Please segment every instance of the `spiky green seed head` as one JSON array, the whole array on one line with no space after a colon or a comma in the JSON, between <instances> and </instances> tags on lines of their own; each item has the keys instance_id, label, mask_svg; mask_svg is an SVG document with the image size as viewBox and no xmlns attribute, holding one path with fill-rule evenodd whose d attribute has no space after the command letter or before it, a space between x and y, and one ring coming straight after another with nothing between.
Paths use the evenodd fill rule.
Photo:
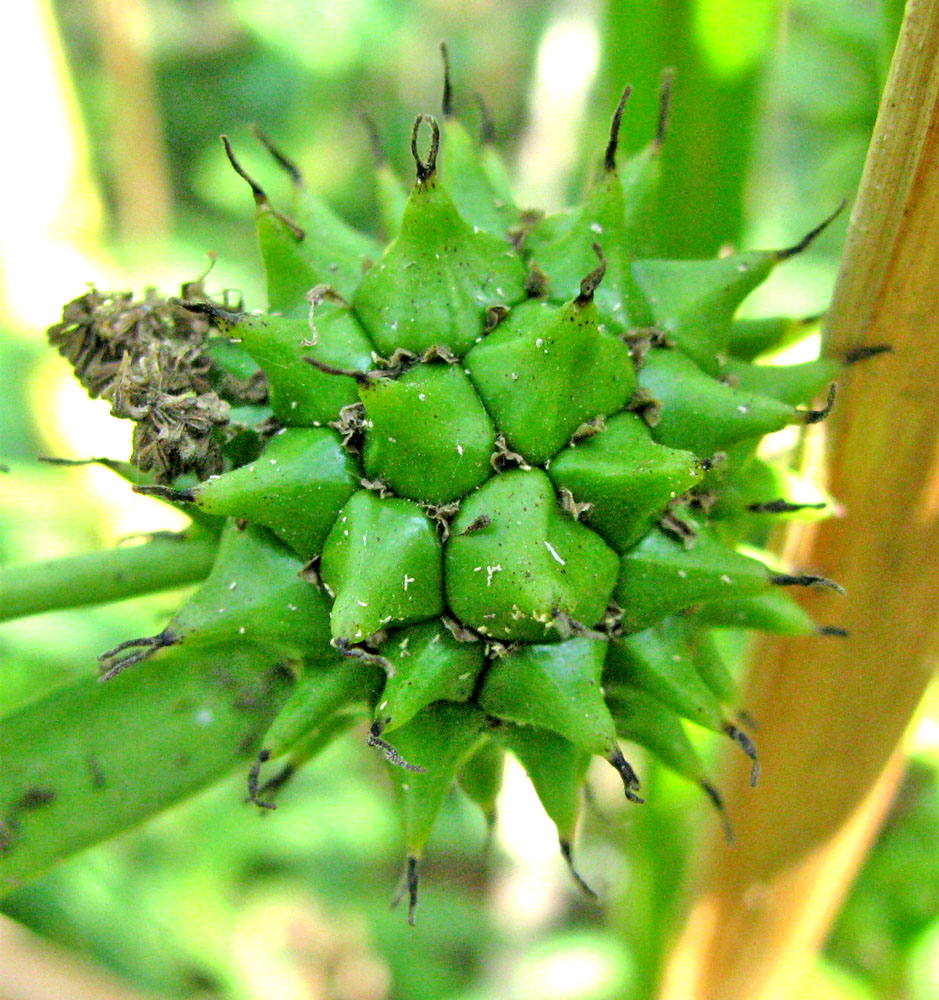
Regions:
<instances>
[{"instance_id":1,"label":"spiky green seed head","mask_svg":"<svg viewBox=\"0 0 939 1000\"><path fill-rule=\"evenodd\" d=\"M790 368L753 364L759 355L792 338L793 324L780 320L749 323L735 319L740 302L791 252L754 252L706 261L645 260L664 126L632 161L618 155L619 104L597 178L578 208L549 218L518 210L486 135L480 147L454 115L448 79L443 124L421 114L410 137L417 177L407 198L382 159L377 178L390 245L354 231L304 186L300 172L263 139L295 181L295 203L285 211L273 207L224 140L230 162L252 187L269 301L265 315L213 298L193 282L178 300L143 307L93 291L70 305L50 335L92 393L110 398L115 414L137 421L134 459L152 482L135 487L192 511L221 538L212 574L158 636L124 643L101 658L108 677L172 645L208 646L233 639L277 650L296 670L295 692L269 734L250 782L252 798L262 806L283 781L262 782L261 766L283 757L288 771L363 714L369 717L368 741L386 756L403 804L413 913L417 864L439 807L455 780L492 818L505 751L522 762L553 821L569 864L585 764L597 754L618 768L628 797L639 803L639 779L622 754L619 738L639 743L721 802L684 730L687 721L727 735L753 756L752 744L739 725L734 682L711 637L712 627L768 628L799 635L818 630L778 584L827 582L778 572L739 545L762 541L768 521L820 505L793 502L786 473L756 456L763 435L821 415L805 408L838 371L831 358Z\"/></svg>"}]
</instances>

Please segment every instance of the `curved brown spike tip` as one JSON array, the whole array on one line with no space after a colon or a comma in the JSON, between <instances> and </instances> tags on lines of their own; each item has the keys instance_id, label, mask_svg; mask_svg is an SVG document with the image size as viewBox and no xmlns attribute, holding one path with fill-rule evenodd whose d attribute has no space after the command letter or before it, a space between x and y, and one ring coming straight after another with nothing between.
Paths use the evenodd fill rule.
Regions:
<instances>
[{"instance_id":1,"label":"curved brown spike tip","mask_svg":"<svg viewBox=\"0 0 939 1000\"><path fill-rule=\"evenodd\" d=\"M161 633L151 636L127 640L98 656L98 660L101 664L101 673L98 680L102 682L110 680L128 668L149 658L159 649L176 644L179 640L165 628ZM134 650L127 655L114 660L121 653L127 650Z\"/></svg>"},{"instance_id":2,"label":"curved brown spike tip","mask_svg":"<svg viewBox=\"0 0 939 1000\"><path fill-rule=\"evenodd\" d=\"M371 149L375 165L379 167L383 165L387 160L376 122L368 112L361 112L359 116L368 134Z\"/></svg>"},{"instance_id":3,"label":"curved brown spike tip","mask_svg":"<svg viewBox=\"0 0 939 1000\"><path fill-rule=\"evenodd\" d=\"M728 844L733 843L735 838L733 829L722 797L716 787L705 781L701 781L700 785L714 806L718 813L723 827L726 840Z\"/></svg>"},{"instance_id":4,"label":"curved brown spike tip","mask_svg":"<svg viewBox=\"0 0 939 1000\"><path fill-rule=\"evenodd\" d=\"M275 161L290 177L292 182L298 186L303 186L303 177L301 172L294 162L287 157L273 142L265 132L257 124L252 124L251 129L255 136L262 144Z\"/></svg>"},{"instance_id":5,"label":"curved brown spike tip","mask_svg":"<svg viewBox=\"0 0 939 1000\"><path fill-rule=\"evenodd\" d=\"M304 355L302 360L318 370L326 374L342 376L352 378L360 385L369 385L380 376L375 374L354 369L348 369L337 367L321 361L314 357Z\"/></svg>"},{"instance_id":6,"label":"curved brown spike tip","mask_svg":"<svg viewBox=\"0 0 939 1000\"><path fill-rule=\"evenodd\" d=\"M195 492L191 489L178 490L162 485L136 484L132 486L132 490L140 495L149 496L175 503L190 503L195 501Z\"/></svg>"},{"instance_id":7,"label":"curved brown spike tip","mask_svg":"<svg viewBox=\"0 0 939 1000\"><path fill-rule=\"evenodd\" d=\"M495 144L496 140L496 134L495 123L488 105L481 93L475 92L473 95L478 107L480 116L480 143L483 145Z\"/></svg>"},{"instance_id":8,"label":"curved brown spike tip","mask_svg":"<svg viewBox=\"0 0 939 1000\"><path fill-rule=\"evenodd\" d=\"M783 499L778 499L772 501L751 503L747 505L747 510L752 513L793 513L808 509L821 510L828 506L826 502L798 503L787 501Z\"/></svg>"},{"instance_id":9,"label":"curved brown spike tip","mask_svg":"<svg viewBox=\"0 0 939 1000\"><path fill-rule=\"evenodd\" d=\"M798 420L806 425L810 425L821 422L827 418L832 411L836 399L837 389L837 383L832 383L829 387L826 403L822 409L794 410Z\"/></svg>"},{"instance_id":10,"label":"curved brown spike tip","mask_svg":"<svg viewBox=\"0 0 939 1000\"><path fill-rule=\"evenodd\" d=\"M171 305L176 305L190 312L208 316L213 319L229 325L235 325L243 318L243 314L222 308L210 302L202 301L190 301L175 298L169 300Z\"/></svg>"},{"instance_id":11,"label":"curved brown spike tip","mask_svg":"<svg viewBox=\"0 0 939 1000\"><path fill-rule=\"evenodd\" d=\"M893 346L886 344L878 345L864 345L858 346L847 351L843 356L842 360L847 367L855 364L886 353L893 353Z\"/></svg>"},{"instance_id":12,"label":"curved brown spike tip","mask_svg":"<svg viewBox=\"0 0 939 1000\"><path fill-rule=\"evenodd\" d=\"M269 205L269 201L265 192L258 182L253 179L244 169L235 155L227 135L222 134L220 138L231 166L234 170L250 187L256 203L259 205Z\"/></svg>"},{"instance_id":13,"label":"curved brown spike tip","mask_svg":"<svg viewBox=\"0 0 939 1000\"><path fill-rule=\"evenodd\" d=\"M783 261L804 251L842 212L847 204L847 199L843 199L834 211L793 246L777 252L775 256L778 261Z\"/></svg>"},{"instance_id":14,"label":"curved brown spike tip","mask_svg":"<svg viewBox=\"0 0 939 1000\"><path fill-rule=\"evenodd\" d=\"M275 804L262 800L260 790L260 776L263 765L269 761L271 755L269 750L265 748L260 751L252 763L247 779L247 787L248 801L262 808L272 810L276 808Z\"/></svg>"},{"instance_id":15,"label":"curved brown spike tip","mask_svg":"<svg viewBox=\"0 0 939 1000\"><path fill-rule=\"evenodd\" d=\"M624 89L611 121L609 137L604 156L604 170L609 171L615 171L616 167L615 159L618 146L621 121L626 102L631 94L632 89L631 85L627 85Z\"/></svg>"},{"instance_id":16,"label":"curved brown spike tip","mask_svg":"<svg viewBox=\"0 0 939 1000\"><path fill-rule=\"evenodd\" d=\"M584 306L592 302L595 291L605 276L607 264L602 249L598 243L594 242L592 247L599 260L598 266L581 280L580 287L580 292L574 301L577 306Z\"/></svg>"},{"instance_id":17,"label":"curved brown spike tip","mask_svg":"<svg viewBox=\"0 0 939 1000\"><path fill-rule=\"evenodd\" d=\"M618 771L623 781L626 798L630 801L639 804L644 804L644 800L635 793L641 785L635 771L625 758L617 746L607 759Z\"/></svg>"},{"instance_id":18,"label":"curved brown spike tip","mask_svg":"<svg viewBox=\"0 0 939 1000\"><path fill-rule=\"evenodd\" d=\"M44 464L69 467L76 467L97 464L104 464L112 460L96 458L77 459L52 456L37 456L37 461Z\"/></svg>"},{"instance_id":19,"label":"curved brown spike tip","mask_svg":"<svg viewBox=\"0 0 939 1000\"><path fill-rule=\"evenodd\" d=\"M800 574L796 575L784 574L775 574L770 578L770 582L775 585L784 586L817 587L821 587L834 590L840 594L845 594L845 589L840 584L828 578L815 574Z\"/></svg>"},{"instance_id":20,"label":"curved brown spike tip","mask_svg":"<svg viewBox=\"0 0 939 1000\"><path fill-rule=\"evenodd\" d=\"M441 41L440 46L440 51L442 59L444 75L443 82L443 89L441 106L444 117L452 117L453 113L452 87L450 69L450 64L448 48L445 41Z\"/></svg>"},{"instance_id":21,"label":"curved brown spike tip","mask_svg":"<svg viewBox=\"0 0 939 1000\"><path fill-rule=\"evenodd\" d=\"M412 764L405 760L395 748L379 736L383 728L376 722L371 725L366 741L367 745L379 749L387 761L394 766L400 767L405 770L416 773L427 773L427 769L422 766Z\"/></svg>"},{"instance_id":22,"label":"curved brown spike tip","mask_svg":"<svg viewBox=\"0 0 939 1000\"><path fill-rule=\"evenodd\" d=\"M418 870L418 858L412 855L407 857L406 874L406 885L408 896L408 907L407 916L408 924L413 928L416 923L416 910L418 902L419 879Z\"/></svg>"},{"instance_id":23,"label":"curved brown spike tip","mask_svg":"<svg viewBox=\"0 0 939 1000\"><path fill-rule=\"evenodd\" d=\"M666 67L661 71L660 81L658 111L654 143L659 149L663 146L666 139L670 120L671 104L674 80L676 71L674 67Z\"/></svg>"},{"instance_id":24,"label":"curved brown spike tip","mask_svg":"<svg viewBox=\"0 0 939 1000\"><path fill-rule=\"evenodd\" d=\"M574 880L583 893L589 898L594 901L598 901L598 895L586 882L579 873L576 868L573 860L572 851L572 846L570 842L560 839L559 844L561 854L568 866L570 872Z\"/></svg>"},{"instance_id":25,"label":"curved brown spike tip","mask_svg":"<svg viewBox=\"0 0 939 1000\"><path fill-rule=\"evenodd\" d=\"M440 132L438 123L434 117L426 114L419 114L415 120L412 130L411 143L411 151L416 164L418 182L423 183L429 180L434 174L436 170L436 161L439 150ZM431 145L426 160L421 158L417 145L421 125L426 122L431 129Z\"/></svg>"},{"instance_id":26,"label":"curved brown spike tip","mask_svg":"<svg viewBox=\"0 0 939 1000\"><path fill-rule=\"evenodd\" d=\"M850 630L838 626L828 625L818 627L816 634L823 637L827 637L850 638Z\"/></svg>"},{"instance_id":27,"label":"curved brown spike tip","mask_svg":"<svg viewBox=\"0 0 939 1000\"><path fill-rule=\"evenodd\" d=\"M746 732L731 723L727 723L724 727L724 732L734 743L738 745L751 761L750 786L756 787L760 773L760 767L755 744Z\"/></svg>"}]
</instances>

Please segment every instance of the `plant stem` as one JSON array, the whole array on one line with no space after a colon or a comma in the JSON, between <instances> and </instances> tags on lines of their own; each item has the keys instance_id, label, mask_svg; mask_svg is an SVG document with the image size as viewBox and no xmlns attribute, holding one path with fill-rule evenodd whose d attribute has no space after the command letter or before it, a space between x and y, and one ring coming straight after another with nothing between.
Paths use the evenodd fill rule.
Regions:
<instances>
[{"instance_id":1,"label":"plant stem","mask_svg":"<svg viewBox=\"0 0 939 1000\"><path fill-rule=\"evenodd\" d=\"M158 537L139 545L131 545L31 564L16 564L0 567L0 621L56 610L112 601L192 583L203 579L210 571L218 542L207 534L174 538Z\"/></svg>"},{"instance_id":2,"label":"plant stem","mask_svg":"<svg viewBox=\"0 0 939 1000\"><path fill-rule=\"evenodd\" d=\"M910 0L868 156L825 335L826 352L835 355L860 346L889 342L894 353L847 370L828 432L828 489L844 506L847 515L791 534L786 553L794 564L837 577L847 587L845 598L818 597L812 606L819 620L847 626L850 638L816 643L763 641L757 653L745 703L760 722L760 753L766 779L755 797L745 789L745 775L730 772L727 801L738 835L733 851L709 842L698 877L692 911L667 969L661 1000L779 1000L813 991L801 981L882 820L903 770L900 740L932 674L938 650L935 620L939 575L939 413L934 402L939 369L939 87L939 1Z\"/></svg>"}]
</instances>

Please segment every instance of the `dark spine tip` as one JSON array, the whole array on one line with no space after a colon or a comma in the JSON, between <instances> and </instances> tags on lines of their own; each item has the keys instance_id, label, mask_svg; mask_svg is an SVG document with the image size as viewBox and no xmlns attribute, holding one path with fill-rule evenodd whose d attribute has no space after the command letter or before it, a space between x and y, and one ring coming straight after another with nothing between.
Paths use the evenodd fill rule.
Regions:
<instances>
[{"instance_id":1,"label":"dark spine tip","mask_svg":"<svg viewBox=\"0 0 939 1000\"><path fill-rule=\"evenodd\" d=\"M187 301L183 299L175 299L171 302L192 313L205 315L221 323L231 326L237 325L242 319L243 315L220 307L211 302L197 301Z\"/></svg>"},{"instance_id":2,"label":"dark spine tip","mask_svg":"<svg viewBox=\"0 0 939 1000\"><path fill-rule=\"evenodd\" d=\"M747 733L731 723L727 723L724 728L725 733L745 754L752 761L750 779L750 787L756 787L760 774L760 767L756 748L752 740Z\"/></svg>"},{"instance_id":3,"label":"dark spine tip","mask_svg":"<svg viewBox=\"0 0 939 1000\"><path fill-rule=\"evenodd\" d=\"M850 631L842 627L830 625L818 627L816 635L824 637L850 638Z\"/></svg>"},{"instance_id":4,"label":"dark spine tip","mask_svg":"<svg viewBox=\"0 0 939 1000\"><path fill-rule=\"evenodd\" d=\"M598 266L581 280L580 287L580 293L574 301L579 306L585 306L593 301L594 293L604 278L606 271L606 261L600 244L595 242L591 245L599 260Z\"/></svg>"},{"instance_id":5,"label":"dark spine tip","mask_svg":"<svg viewBox=\"0 0 939 1000\"><path fill-rule=\"evenodd\" d=\"M405 760L396 749L379 735L382 730L380 723L373 722L366 740L367 745L379 749L387 761L392 765L414 773L427 773L427 769L422 766L412 764Z\"/></svg>"},{"instance_id":6,"label":"dark spine tip","mask_svg":"<svg viewBox=\"0 0 939 1000\"><path fill-rule=\"evenodd\" d=\"M176 644L180 640L170 633L167 628L157 635L127 640L100 655L98 659L101 664L101 673L98 680L104 682L110 680L128 668L149 658L159 649ZM127 650L134 650L127 655L114 660L117 655Z\"/></svg>"},{"instance_id":7,"label":"dark spine tip","mask_svg":"<svg viewBox=\"0 0 939 1000\"><path fill-rule=\"evenodd\" d=\"M476 91L474 98L478 106L480 117L480 141L482 145L490 145L495 143L496 139L495 123L488 104L480 93Z\"/></svg>"},{"instance_id":8,"label":"dark spine tip","mask_svg":"<svg viewBox=\"0 0 939 1000\"><path fill-rule=\"evenodd\" d=\"M598 899L597 893L589 886L576 869L573 859L571 842L561 839L559 842L560 851L565 861L574 880L583 893L592 900L597 901Z\"/></svg>"},{"instance_id":9,"label":"dark spine tip","mask_svg":"<svg viewBox=\"0 0 939 1000\"><path fill-rule=\"evenodd\" d=\"M443 79L443 89L441 106L443 115L447 118L452 117L453 113L453 101L449 54L446 42L441 41L440 48L444 74Z\"/></svg>"},{"instance_id":10,"label":"dark spine tip","mask_svg":"<svg viewBox=\"0 0 939 1000\"><path fill-rule=\"evenodd\" d=\"M661 148L666 139L670 120L671 105L675 71L674 67L668 67L662 70L660 80L658 112L655 139L656 146Z\"/></svg>"},{"instance_id":11,"label":"dark spine tip","mask_svg":"<svg viewBox=\"0 0 939 1000\"><path fill-rule=\"evenodd\" d=\"M368 373L353 369L346 369L334 366L321 361L314 357L304 355L302 360L318 370L326 374L353 378L360 385L369 385L374 381L374 377Z\"/></svg>"},{"instance_id":12,"label":"dark spine tip","mask_svg":"<svg viewBox=\"0 0 939 1000\"><path fill-rule=\"evenodd\" d=\"M775 585L782 586L821 587L834 590L840 594L844 594L845 590L840 584L828 578L815 574L800 574L796 575L784 574L777 574L770 577L770 582Z\"/></svg>"},{"instance_id":13,"label":"dark spine tip","mask_svg":"<svg viewBox=\"0 0 939 1000\"><path fill-rule=\"evenodd\" d=\"M834 211L819 224L810 231L800 240L792 246L776 253L776 260L782 261L801 253L811 245L814 241L842 212L848 203L844 198Z\"/></svg>"},{"instance_id":14,"label":"dark spine tip","mask_svg":"<svg viewBox=\"0 0 939 1000\"><path fill-rule=\"evenodd\" d=\"M292 182L298 186L303 186L303 176L296 164L291 160L278 148L264 131L258 125L252 125L252 131L278 165L290 176Z\"/></svg>"},{"instance_id":15,"label":"dark spine tip","mask_svg":"<svg viewBox=\"0 0 939 1000\"><path fill-rule=\"evenodd\" d=\"M421 114L416 117L412 130L411 143L411 150L415 162L418 182L423 183L429 180L434 174L436 170L436 162L439 149L440 134L439 125L434 117L426 114ZM431 130L431 145L426 159L422 159L418 150L418 141L421 125L426 122Z\"/></svg>"},{"instance_id":16,"label":"dark spine tip","mask_svg":"<svg viewBox=\"0 0 939 1000\"><path fill-rule=\"evenodd\" d=\"M845 366L851 366L855 364L886 353L893 353L892 345L882 344L880 345L866 345L858 346L847 351L843 356L843 362Z\"/></svg>"},{"instance_id":17,"label":"dark spine tip","mask_svg":"<svg viewBox=\"0 0 939 1000\"><path fill-rule=\"evenodd\" d=\"M618 771L623 781L626 798L630 801L642 805L645 801L635 793L640 787L638 776L617 746L607 759Z\"/></svg>"},{"instance_id":18,"label":"dark spine tip","mask_svg":"<svg viewBox=\"0 0 939 1000\"><path fill-rule=\"evenodd\" d=\"M626 103L631 93L632 87L628 85L624 88L619 102L612 118L608 142L604 157L604 167L606 171L615 171L616 167L615 159L619 141L619 135L622 117Z\"/></svg>"},{"instance_id":19,"label":"dark spine tip","mask_svg":"<svg viewBox=\"0 0 939 1000\"><path fill-rule=\"evenodd\" d=\"M146 496L151 496L174 503L191 503L195 502L196 497L193 489L178 490L160 485L148 485L141 484L132 486L133 492Z\"/></svg>"},{"instance_id":20,"label":"dark spine tip","mask_svg":"<svg viewBox=\"0 0 939 1000\"><path fill-rule=\"evenodd\" d=\"M381 141L377 125L371 115L366 112L361 112L360 118L368 134L370 146L376 167L381 167L387 160Z\"/></svg>"},{"instance_id":21,"label":"dark spine tip","mask_svg":"<svg viewBox=\"0 0 939 1000\"><path fill-rule=\"evenodd\" d=\"M407 857L406 876L406 881L408 897L408 909L407 916L408 924L413 928L416 924L416 912L418 901L419 884L418 863L418 857L411 855Z\"/></svg>"},{"instance_id":22,"label":"dark spine tip","mask_svg":"<svg viewBox=\"0 0 939 1000\"><path fill-rule=\"evenodd\" d=\"M227 135L222 134L220 138L231 166L234 170L250 187L256 203L259 205L268 205L269 201L264 190L245 170L240 163L235 155Z\"/></svg>"},{"instance_id":23,"label":"dark spine tip","mask_svg":"<svg viewBox=\"0 0 939 1000\"><path fill-rule=\"evenodd\" d=\"M702 789L708 797L717 811L723 826L725 837L728 843L733 843L735 838L733 829L722 797L718 789L706 781L701 781L700 784Z\"/></svg>"},{"instance_id":24,"label":"dark spine tip","mask_svg":"<svg viewBox=\"0 0 939 1000\"><path fill-rule=\"evenodd\" d=\"M271 755L269 749L262 749L258 754L250 767L247 779L247 786L248 798L251 803L262 808L269 809L277 808L274 804L263 801L260 795L260 777L262 766L269 761Z\"/></svg>"},{"instance_id":25,"label":"dark spine tip","mask_svg":"<svg viewBox=\"0 0 939 1000\"><path fill-rule=\"evenodd\" d=\"M772 514L783 513L793 513L808 509L821 510L827 507L826 502L804 503L789 502L783 499L779 499L771 501L747 504L747 510L752 513L768 513Z\"/></svg>"},{"instance_id":26,"label":"dark spine tip","mask_svg":"<svg viewBox=\"0 0 939 1000\"><path fill-rule=\"evenodd\" d=\"M837 392L837 387L836 383L832 383L829 387L828 395L825 406L820 409L796 410L796 413L805 425L811 425L824 421L830 414L834 406Z\"/></svg>"}]
</instances>

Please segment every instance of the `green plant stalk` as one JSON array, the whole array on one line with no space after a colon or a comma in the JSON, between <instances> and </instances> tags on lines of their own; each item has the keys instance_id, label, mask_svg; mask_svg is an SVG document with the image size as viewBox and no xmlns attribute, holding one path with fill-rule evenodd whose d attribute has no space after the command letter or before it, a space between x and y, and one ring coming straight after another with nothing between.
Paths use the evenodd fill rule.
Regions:
<instances>
[{"instance_id":1,"label":"green plant stalk","mask_svg":"<svg viewBox=\"0 0 939 1000\"><path fill-rule=\"evenodd\" d=\"M176 538L156 537L146 543L29 564L0 566L0 622L49 611L103 603L197 582L208 576L217 548L217 539L201 533Z\"/></svg>"}]
</instances>

